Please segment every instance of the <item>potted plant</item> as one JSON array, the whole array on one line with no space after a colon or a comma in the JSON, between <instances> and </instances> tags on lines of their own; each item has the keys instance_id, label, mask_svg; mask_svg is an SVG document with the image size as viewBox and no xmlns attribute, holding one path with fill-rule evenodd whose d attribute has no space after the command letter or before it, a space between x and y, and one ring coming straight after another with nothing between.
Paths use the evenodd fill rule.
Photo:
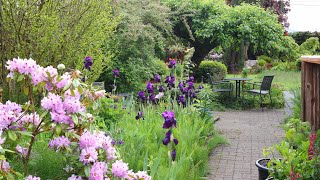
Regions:
<instances>
[{"instance_id":1,"label":"potted plant","mask_svg":"<svg viewBox=\"0 0 320 180\"><path fill-rule=\"evenodd\" d=\"M260 158L262 159L258 159L255 164L256 164L256 165L258 168L259 176L259 180L266 180L268 177L269 175L268 162L271 160L267 158Z\"/></svg>"}]
</instances>

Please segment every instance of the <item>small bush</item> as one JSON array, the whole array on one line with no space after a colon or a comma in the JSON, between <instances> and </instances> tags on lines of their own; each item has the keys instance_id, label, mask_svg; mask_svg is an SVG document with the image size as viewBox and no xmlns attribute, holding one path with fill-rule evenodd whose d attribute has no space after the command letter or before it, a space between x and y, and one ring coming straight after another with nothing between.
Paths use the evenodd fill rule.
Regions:
<instances>
[{"instance_id":1,"label":"small bush","mask_svg":"<svg viewBox=\"0 0 320 180\"><path fill-rule=\"evenodd\" d=\"M164 75L169 74L169 69L167 65L162 61L160 59L156 59L152 61L152 67L151 67L153 74L155 74Z\"/></svg>"},{"instance_id":2,"label":"small bush","mask_svg":"<svg viewBox=\"0 0 320 180\"><path fill-rule=\"evenodd\" d=\"M272 58L269 57L264 55L260 55L262 56L258 56L257 58L258 62L259 60L263 60L267 62L265 63L271 63L272 62Z\"/></svg>"},{"instance_id":3,"label":"small bush","mask_svg":"<svg viewBox=\"0 0 320 180\"><path fill-rule=\"evenodd\" d=\"M199 68L198 77L204 76L203 77L207 78L207 73L210 73L214 80L220 80L224 78L226 76L227 72L227 68L224 64L220 62L204 60L200 63Z\"/></svg>"},{"instance_id":4,"label":"small bush","mask_svg":"<svg viewBox=\"0 0 320 180\"><path fill-rule=\"evenodd\" d=\"M264 66L268 63L264 60L258 60L258 62L257 62L260 67L266 67Z\"/></svg>"},{"instance_id":5,"label":"small bush","mask_svg":"<svg viewBox=\"0 0 320 180\"><path fill-rule=\"evenodd\" d=\"M242 75L241 73L242 77L247 77L249 74L252 68L243 68L242 71Z\"/></svg>"}]
</instances>

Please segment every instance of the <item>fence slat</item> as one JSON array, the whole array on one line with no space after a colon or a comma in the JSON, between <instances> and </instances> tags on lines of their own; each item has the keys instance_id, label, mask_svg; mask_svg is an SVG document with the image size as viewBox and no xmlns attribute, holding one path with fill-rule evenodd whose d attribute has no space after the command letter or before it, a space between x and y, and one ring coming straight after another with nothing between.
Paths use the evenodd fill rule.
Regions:
<instances>
[{"instance_id":1,"label":"fence slat","mask_svg":"<svg viewBox=\"0 0 320 180\"><path fill-rule=\"evenodd\" d=\"M320 129L320 84L319 86L320 80L320 56L303 56L301 57L302 63L302 70L301 75L302 79L301 84L302 102L302 120L307 121L309 121L311 126L313 130L317 130Z\"/></svg>"}]
</instances>

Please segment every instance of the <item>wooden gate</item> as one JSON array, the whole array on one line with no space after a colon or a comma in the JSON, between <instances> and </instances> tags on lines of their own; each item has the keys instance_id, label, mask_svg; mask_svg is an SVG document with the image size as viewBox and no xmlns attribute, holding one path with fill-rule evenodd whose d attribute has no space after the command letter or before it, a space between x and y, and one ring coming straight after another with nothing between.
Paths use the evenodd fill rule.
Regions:
<instances>
[{"instance_id":1,"label":"wooden gate","mask_svg":"<svg viewBox=\"0 0 320 180\"><path fill-rule=\"evenodd\" d=\"M320 129L320 94L320 56L303 56L301 57L302 63L301 79L302 85L301 83L302 103L302 120L305 121L309 121L313 130L317 130Z\"/></svg>"}]
</instances>

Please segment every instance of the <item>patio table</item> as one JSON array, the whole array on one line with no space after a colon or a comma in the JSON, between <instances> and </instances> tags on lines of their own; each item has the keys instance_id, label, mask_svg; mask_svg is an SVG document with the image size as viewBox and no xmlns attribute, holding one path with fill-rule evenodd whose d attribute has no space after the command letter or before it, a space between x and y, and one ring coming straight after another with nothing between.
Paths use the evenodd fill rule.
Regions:
<instances>
[{"instance_id":1,"label":"patio table","mask_svg":"<svg viewBox=\"0 0 320 180\"><path fill-rule=\"evenodd\" d=\"M240 82L243 81L249 81L253 79L251 78L246 78L237 77L233 78L227 78L223 80L234 81L236 81L236 98L240 97Z\"/></svg>"}]
</instances>

